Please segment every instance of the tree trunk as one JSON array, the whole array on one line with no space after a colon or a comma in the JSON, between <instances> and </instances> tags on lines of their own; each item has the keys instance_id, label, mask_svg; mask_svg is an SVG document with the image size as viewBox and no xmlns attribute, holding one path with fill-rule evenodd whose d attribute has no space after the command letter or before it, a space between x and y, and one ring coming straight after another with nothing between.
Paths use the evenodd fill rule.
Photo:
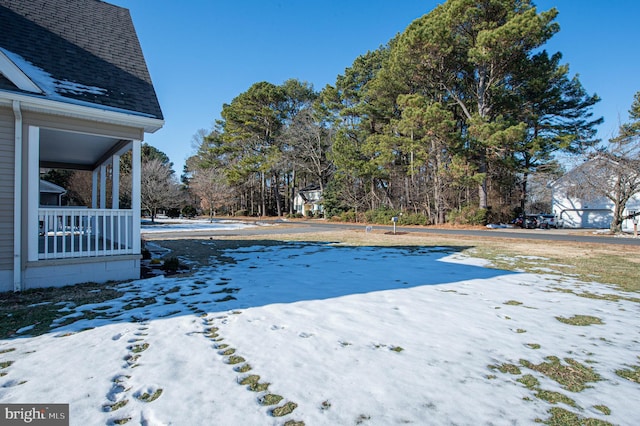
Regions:
<instances>
[{"instance_id":1,"label":"tree trunk","mask_svg":"<svg viewBox=\"0 0 640 426\"><path fill-rule=\"evenodd\" d=\"M277 216L280 217L282 216L282 204L279 189L279 178L277 174L278 173L274 173L272 177L273 181L272 182L272 189L273 195L275 199L276 204Z\"/></svg>"}]
</instances>

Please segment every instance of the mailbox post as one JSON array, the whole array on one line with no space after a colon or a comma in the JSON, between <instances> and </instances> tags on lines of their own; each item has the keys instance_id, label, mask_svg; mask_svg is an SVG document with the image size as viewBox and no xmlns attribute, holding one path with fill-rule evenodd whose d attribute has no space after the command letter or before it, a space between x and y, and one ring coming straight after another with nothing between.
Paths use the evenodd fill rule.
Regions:
<instances>
[{"instance_id":1,"label":"mailbox post","mask_svg":"<svg viewBox=\"0 0 640 426\"><path fill-rule=\"evenodd\" d=\"M638 235L638 212L637 214L635 210L630 210L629 213L632 219L634 231L634 237L637 237Z\"/></svg>"},{"instance_id":2,"label":"mailbox post","mask_svg":"<svg viewBox=\"0 0 640 426\"><path fill-rule=\"evenodd\" d=\"M395 236L396 232L396 223L398 222L398 218L399 217L395 216L391 219L393 223L393 233Z\"/></svg>"}]
</instances>

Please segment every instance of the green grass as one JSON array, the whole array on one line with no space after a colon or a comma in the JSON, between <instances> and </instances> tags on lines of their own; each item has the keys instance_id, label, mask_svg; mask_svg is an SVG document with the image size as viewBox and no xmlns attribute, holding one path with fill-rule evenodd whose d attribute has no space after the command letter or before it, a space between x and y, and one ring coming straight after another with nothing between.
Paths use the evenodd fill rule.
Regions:
<instances>
[{"instance_id":1,"label":"green grass","mask_svg":"<svg viewBox=\"0 0 640 426\"><path fill-rule=\"evenodd\" d=\"M517 375L521 374L521 372L520 368L516 365L508 363L502 363L504 364L496 365L491 365L487 366L492 370L497 370L504 374L508 373L511 374Z\"/></svg>"},{"instance_id":2,"label":"green grass","mask_svg":"<svg viewBox=\"0 0 640 426\"><path fill-rule=\"evenodd\" d=\"M243 357L234 355L232 355L227 360L229 364L237 364L242 363L246 361Z\"/></svg>"},{"instance_id":3,"label":"green grass","mask_svg":"<svg viewBox=\"0 0 640 426\"><path fill-rule=\"evenodd\" d=\"M122 400L110 405L104 405L103 408L106 411L110 412L115 411L127 405L129 401L130 400L124 399Z\"/></svg>"},{"instance_id":4,"label":"green grass","mask_svg":"<svg viewBox=\"0 0 640 426\"><path fill-rule=\"evenodd\" d=\"M160 388L150 394L145 392L135 397L141 401L146 402L150 402L154 401L160 397L164 390Z\"/></svg>"},{"instance_id":5,"label":"green grass","mask_svg":"<svg viewBox=\"0 0 640 426\"><path fill-rule=\"evenodd\" d=\"M621 369L615 371L616 375L636 383L640 383L640 365L633 365L629 368Z\"/></svg>"},{"instance_id":6,"label":"green grass","mask_svg":"<svg viewBox=\"0 0 640 426\"><path fill-rule=\"evenodd\" d=\"M260 404L265 406L276 405L282 401L283 397L279 395L275 394L268 394L260 398Z\"/></svg>"},{"instance_id":7,"label":"green grass","mask_svg":"<svg viewBox=\"0 0 640 426\"><path fill-rule=\"evenodd\" d=\"M505 302L502 304L513 306L518 306L524 304L521 302L513 300L510 300Z\"/></svg>"},{"instance_id":8,"label":"green grass","mask_svg":"<svg viewBox=\"0 0 640 426\"><path fill-rule=\"evenodd\" d=\"M298 405L294 402L288 401L290 402L288 402L282 406L277 407L272 410L271 413L274 417L281 417L289 414L294 411L297 407Z\"/></svg>"},{"instance_id":9,"label":"green grass","mask_svg":"<svg viewBox=\"0 0 640 426\"><path fill-rule=\"evenodd\" d=\"M536 365L526 360L520 360L520 364L525 367L543 374L562 385L566 389L572 392L579 392L589 387L587 384L602 380L601 376L595 372L592 368L586 366L570 358L565 358L563 364L559 358L552 356L544 358L548 361Z\"/></svg>"},{"instance_id":10,"label":"green grass","mask_svg":"<svg viewBox=\"0 0 640 426\"><path fill-rule=\"evenodd\" d=\"M614 251L600 252L593 250L588 256L580 255L574 255L569 245L565 251L566 255L561 257L545 255L545 259L528 260L520 257L516 257L511 246L507 249L482 242L479 242L473 249L470 255L488 260L498 269L524 271L535 273L539 272L539 268L546 267L551 269L560 275L569 275L586 282L596 281L602 283L614 285L619 290L631 293L640 293L640 264L629 260L630 253L622 249ZM629 295L629 300L640 303L640 299Z\"/></svg>"},{"instance_id":11,"label":"green grass","mask_svg":"<svg viewBox=\"0 0 640 426\"><path fill-rule=\"evenodd\" d=\"M67 316L74 311L64 310L64 308L80 306L86 304L96 304L121 297L125 294L108 284L88 283L58 288L50 288L26 290L21 292L10 292L0 293L0 338L8 338L14 336L19 329L28 326L34 326L27 333L34 336L41 335L50 331L55 321ZM86 313L85 315L67 319L64 324L69 324L85 318L90 315L106 317L105 313Z\"/></svg>"},{"instance_id":12,"label":"green grass","mask_svg":"<svg viewBox=\"0 0 640 426\"><path fill-rule=\"evenodd\" d=\"M600 318L592 316L586 315L575 315L569 318L559 317L555 318L562 323L576 326L580 326L599 325L604 324Z\"/></svg>"},{"instance_id":13,"label":"green grass","mask_svg":"<svg viewBox=\"0 0 640 426\"><path fill-rule=\"evenodd\" d=\"M565 409L558 407L554 407L549 410L550 418L543 420L537 419L536 422L545 424L551 426L615 426L608 422L593 418L585 418Z\"/></svg>"}]
</instances>

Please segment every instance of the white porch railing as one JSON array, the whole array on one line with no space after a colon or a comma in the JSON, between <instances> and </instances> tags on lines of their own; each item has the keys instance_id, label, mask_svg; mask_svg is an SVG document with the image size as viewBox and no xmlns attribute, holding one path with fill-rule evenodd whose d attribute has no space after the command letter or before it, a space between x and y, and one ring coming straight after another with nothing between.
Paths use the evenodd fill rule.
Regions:
<instances>
[{"instance_id":1,"label":"white porch railing","mask_svg":"<svg viewBox=\"0 0 640 426\"><path fill-rule=\"evenodd\" d=\"M129 209L96 209L54 207L52 208L42 208L38 210L39 224L38 259L54 259L134 254L134 238L139 236L133 236L133 211Z\"/></svg>"}]
</instances>

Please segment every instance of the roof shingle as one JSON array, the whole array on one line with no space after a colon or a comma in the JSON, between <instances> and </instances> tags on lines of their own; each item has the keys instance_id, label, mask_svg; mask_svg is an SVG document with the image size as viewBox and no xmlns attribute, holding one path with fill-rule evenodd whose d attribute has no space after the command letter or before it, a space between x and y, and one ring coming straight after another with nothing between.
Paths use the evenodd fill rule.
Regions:
<instances>
[{"instance_id":1,"label":"roof shingle","mask_svg":"<svg viewBox=\"0 0 640 426\"><path fill-rule=\"evenodd\" d=\"M23 67L23 71L45 91L45 96L88 102L105 107L124 109L163 120L163 116L130 15L128 10L99 0L0 0L0 48L14 57L19 57L32 67ZM12 90L5 80L0 81L0 90ZM43 74L49 81L43 83Z\"/></svg>"}]
</instances>

